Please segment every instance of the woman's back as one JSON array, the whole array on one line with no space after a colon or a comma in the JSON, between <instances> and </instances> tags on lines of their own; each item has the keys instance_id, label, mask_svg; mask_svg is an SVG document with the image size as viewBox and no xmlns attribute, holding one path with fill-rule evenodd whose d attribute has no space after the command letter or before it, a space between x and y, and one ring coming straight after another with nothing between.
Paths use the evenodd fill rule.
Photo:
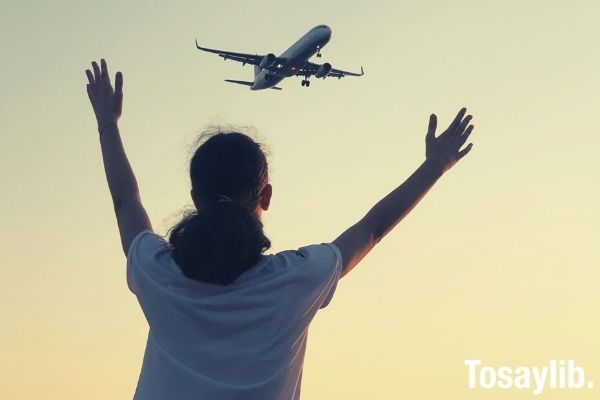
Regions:
<instances>
[{"instance_id":1,"label":"woman's back","mask_svg":"<svg viewBox=\"0 0 600 400\"><path fill-rule=\"evenodd\" d=\"M131 244L127 259L127 278L130 289L136 294L150 327L144 361L136 393L136 399L185 399L194 398L227 399L298 399L308 327L317 310L328 304L334 292L341 273L341 255L337 247L330 243L315 244L263 256L261 260L229 285L214 285L186 278L173 260L171 247L162 237L147 230L140 233Z\"/></svg>"}]
</instances>

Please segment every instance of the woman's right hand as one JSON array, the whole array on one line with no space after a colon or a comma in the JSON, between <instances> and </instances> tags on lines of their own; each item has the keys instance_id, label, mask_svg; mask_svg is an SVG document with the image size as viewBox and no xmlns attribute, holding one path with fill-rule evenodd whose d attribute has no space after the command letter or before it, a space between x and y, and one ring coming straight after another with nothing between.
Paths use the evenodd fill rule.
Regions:
<instances>
[{"instance_id":1,"label":"woman's right hand","mask_svg":"<svg viewBox=\"0 0 600 400\"><path fill-rule=\"evenodd\" d=\"M444 172L451 168L454 164L468 153L471 149L473 144L469 143L463 150L460 150L473 130L474 126L469 124L472 118L471 114L464 117L467 108L462 108L448 128L436 138L435 133L437 122L437 118L435 114L431 114L426 139L426 160L439 168Z\"/></svg>"}]
</instances>

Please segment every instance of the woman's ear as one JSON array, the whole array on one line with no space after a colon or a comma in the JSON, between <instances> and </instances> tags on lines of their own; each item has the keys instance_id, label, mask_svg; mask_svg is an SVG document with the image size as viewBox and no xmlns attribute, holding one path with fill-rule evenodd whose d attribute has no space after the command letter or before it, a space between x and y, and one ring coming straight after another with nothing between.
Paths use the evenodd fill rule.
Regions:
<instances>
[{"instance_id":1,"label":"woman's ear","mask_svg":"<svg viewBox=\"0 0 600 400\"><path fill-rule=\"evenodd\" d=\"M271 184L267 184L263 190L261 196L260 205L263 210L268 210L270 204L270 200L272 195L272 186Z\"/></svg>"}]
</instances>

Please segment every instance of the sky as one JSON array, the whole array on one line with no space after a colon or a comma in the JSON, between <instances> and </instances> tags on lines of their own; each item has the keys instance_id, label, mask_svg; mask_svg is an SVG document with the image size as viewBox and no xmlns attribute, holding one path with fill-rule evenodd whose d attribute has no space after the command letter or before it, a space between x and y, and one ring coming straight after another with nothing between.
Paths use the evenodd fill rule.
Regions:
<instances>
[{"instance_id":1,"label":"sky","mask_svg":"<svg viewBox=\"0 0 600 400\"><path fill-rule=\"evenodd\" d=\"M429 113L437 114L439 128L446 126L463 105L474 115L473 151L444 176L414 210L339 284L331 304L319 312L311 325L303 373L302 398L530 399L532 390L468 388L467 359L478 359L490 366L547 366L550 360L574 360L596 384L595 389L545 390L540 399L597 399L600 388L600 324L597 311L600 256L597 251L600 187L598 88L600 64L598 48L600 3L593 1L324 1L170 1L57 2L4 1L0 18L2 73L0 77L0 118L3 134L0 149L1 217L1 324L0 397L9 399L79 399L132 398L139 374L148 326L125 280L125 261L103 168L95 121L85 88L90 61L106 58L112 77L118 69L124 75L124 106L120 124L122 139L155 231L164 235L182 210L190 206L188 164L194 139L211 124L244 127L268 148L272 202L263 219L272 253L313 243L330 242L365 215L373 205L403 182L424 161L424 140ZM195 50L194 37L204 46L242 52L280 54L313 26L327 23L333 32L320 60L340 69L365 72L364 77L316 80L306 89L296 77L281 82L282 91L252 92L223 79L252 80L252 68Z\"/></svg>"}]
</instances>

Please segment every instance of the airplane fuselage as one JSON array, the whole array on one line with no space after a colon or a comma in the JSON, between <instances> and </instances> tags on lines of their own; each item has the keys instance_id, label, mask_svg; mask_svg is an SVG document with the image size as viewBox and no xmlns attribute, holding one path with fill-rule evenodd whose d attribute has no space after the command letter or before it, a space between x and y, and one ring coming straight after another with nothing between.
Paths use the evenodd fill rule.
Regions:
<instances>
[{"instance_id":1,"label":"airplane fuselage","mask_svg":"<svg viewBox=\"0 0 600 400\"><path fill-rule=\"evenodd\" d=\"M252 90L257 90L266 89L274 86L285 78L296 75L298 71L308 60L311 57L320 51L329 41L331 37L331 29L325 25L320 25L313 28L304 35L282 54L280 57L286 59L286 63L279 67L276 74L267 69L263 69L255 75L254 82L250 88Z\"/></svg>"}]
</instances>

